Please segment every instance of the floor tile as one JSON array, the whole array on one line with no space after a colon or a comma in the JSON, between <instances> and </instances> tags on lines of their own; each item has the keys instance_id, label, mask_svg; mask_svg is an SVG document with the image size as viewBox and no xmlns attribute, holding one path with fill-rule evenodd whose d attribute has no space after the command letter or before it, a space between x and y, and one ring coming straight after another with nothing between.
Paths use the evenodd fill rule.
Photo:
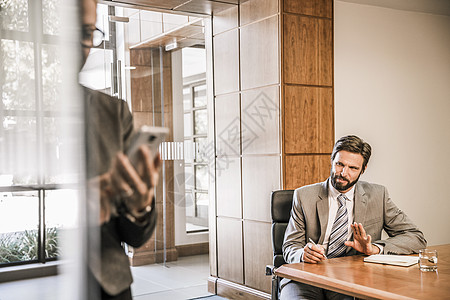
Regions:
<instances>
[{"instance_id":1,"label":"floor tile","mask_svg":"<svg viewBox=\"0 0 450 300\"><path fill-rule=\"evenodd\" d=\"M171 291L166 291L158 293L142 295L141 296L133 297L133 300L180 300L184 300L189 299L182 293L175 290L169 290Z\"/></svg>"},{"instance_id":2,"label":"floor tile","mask_svg":"<svg viewBox=\"0 0 450 300\"><path fill-rule=\"evenodd\" d=\"M208 255L196 255L198 256L181 257L176 261L163 264L155 264L131 268L134 280L131 287L133 295L133 300L147 300L151 299L166 300L183 300L212 295L207 290L207 281L209 274L209 260ZM40 278L2 283L0 283L0 300L60 300L65 298L63 288L62 276L51 276Z\"/></svg>"},{"instance_id":3,"label":"floor tile","mask_svg":"<svg viewBox=\"0 0 450 300\"><path fill-rule=\"evenodd\" d=\"M207 285L203 284L204 285L194 286L178 290L176 290L182 293L186 296L186 299L198 298L199 297L204 297L209 296L214 294L209 293L207 289Z\"/></svg>"},{"instance_id":4,"label":"floor tile","mask_svg":"<svg viewBox=\"0 0 450 300\"><path fill-rule=\"evenodd\" d=\"M164 291L171 289L168 285L163 286L163 285L143 279L137 276L133 276L134 281L131 287L132 291L132 295L136 296L146 294L159 292Z\"/></svg>"}]
</instances>

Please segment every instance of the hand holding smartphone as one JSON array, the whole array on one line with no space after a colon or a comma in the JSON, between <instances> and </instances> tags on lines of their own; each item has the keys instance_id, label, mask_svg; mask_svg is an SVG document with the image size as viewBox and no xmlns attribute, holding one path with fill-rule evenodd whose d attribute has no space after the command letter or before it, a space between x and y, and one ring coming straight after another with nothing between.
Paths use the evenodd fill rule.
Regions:
<instances>
[{"instance_id":1,"label":"hand holding smartphone","mask_svg":"<svg viewBox=\"0 0 450 300\"><path fill-rule=\"evenodd\" d=\"M147 145L150 149L153 156L156 156L158 152L159 146L169 132L169 129L165 127L142 126L136 134L133 137L128 148L127 147L126 154L132 164L136 169L137 164L139 160L139 147L142 145Z\"/></svg>"}]
</instances>

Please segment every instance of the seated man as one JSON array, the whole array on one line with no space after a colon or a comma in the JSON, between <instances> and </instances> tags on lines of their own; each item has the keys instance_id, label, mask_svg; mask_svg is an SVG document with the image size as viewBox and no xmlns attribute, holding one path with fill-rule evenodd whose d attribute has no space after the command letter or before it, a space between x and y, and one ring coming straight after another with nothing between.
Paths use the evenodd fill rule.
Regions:
<instances>
[{"instance_id":1,"label":"seated man","mask_svg":"<svg viewBox=\"0 0 450 300\"><path fill-rule=\"evenodd\" d=\"M423 234L411 220L391 200L385 187L357 180L366 169L371 153L371 146L356 136L344 136L337 141L331 155L331 170L330 177L324 182L302 187L295 190L291 215L285 234L283 245L283 253L286 263L304 262L309 263L318 263L326 259L363 253L367 255L378 254L406 254L417 253L419 249L426 247L426 241ZM354 299L352 297L282 278L281 285L281 299ZM385 240L380 239L383 228L390 237ZM309 243L310 240L317 244Z\"/></svg>"}]
</instances>

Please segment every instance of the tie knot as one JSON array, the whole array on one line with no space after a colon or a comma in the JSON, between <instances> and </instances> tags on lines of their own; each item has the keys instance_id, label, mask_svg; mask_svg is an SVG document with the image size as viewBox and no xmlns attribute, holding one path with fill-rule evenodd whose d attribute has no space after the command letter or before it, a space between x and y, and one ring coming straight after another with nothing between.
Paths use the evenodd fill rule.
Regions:
<instances>
[{"instance_id":1,"label":"tie knot","mask_svg":"<svg viewBox=\"0 0 450 300\"><path fill-rule=\"evenodd\" d=\"M347 198L344 194L340 194L337 198L339 203L339 206L341 206L345 205L345 201Z\"/></svg>"}]
</instances>

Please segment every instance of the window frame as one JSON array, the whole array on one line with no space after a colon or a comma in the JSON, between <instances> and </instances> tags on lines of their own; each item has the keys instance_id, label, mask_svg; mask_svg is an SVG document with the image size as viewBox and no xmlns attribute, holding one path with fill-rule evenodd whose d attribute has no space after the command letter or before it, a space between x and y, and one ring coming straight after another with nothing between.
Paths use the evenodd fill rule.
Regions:
<instances>
[{"instance_id":1,"label":"window frame","mask_svg":"<svg viewBox=\"0 0 450 300\"><path fill-rule=\"evenodd\" d=\"M28 0L28 32L0 28L0 32L1 40L7 40L33 43L33 50L34 90L35 102L34 109L3 109L3 106L0 107L0 117L2 121L6 117L26 116L35 118L36 122L36 136L37 152L34 158L37 160L37 173L36 184L0 186L0 193L29 192L37 192L39 205L38 210L38 232L37 259L5 263L0 263L0 268L35 263L42 263L57 260L59 256L46 258L45 250L46 232L45 195L47 191L62 189L72 189L77 190L79 185L75 182L62 184L50 184L45 182L45 165L46 161L45 130L44 126L45 118L51 117L56 118L63 118L58 110L46 110L44 107L44 89L42 77L43 64L42 53L45 45L58 45L60 41L59 36L44 34L43 15L43 0Z\"/></svg>"},{"instance_id":2,"label":"window frame","mask_svg":"<svg viewBox=\"0 0 450 300\"><path fill-rule=\"evenodd\" d=\"M191 115L189 119L192 131L190 136L184 135L184 145L192 143L196 147L195 156L192 162L185 162L185 167L191 168L193 173L193 188L186 188L184 193L192 195L192 199L194 206L194 218L200 218L199 215L197 201L197 194L209 194L209 189L197 189L197 175L196 166L200 166L208 169L209 165L208 162L201 161L197 161L197 156L200 151L198 148L198 144L194 141L199 138L203 138L207 140L208 136L207 132L199 134L195 134L195 111L203 111L208 112L207 108L207 104L195 107L195 88L199 86L207 86L206 79L206 73L205 76L188 82L183 84L183 91L189 88L189 107L187 108L183 106L183 118L187 114ZM208 232L209 228L204 229L194 230L186 230L187 234L202 232ZM206 96L206 87L205 89L205 98Z\"/></svg>"}]
</instances>

